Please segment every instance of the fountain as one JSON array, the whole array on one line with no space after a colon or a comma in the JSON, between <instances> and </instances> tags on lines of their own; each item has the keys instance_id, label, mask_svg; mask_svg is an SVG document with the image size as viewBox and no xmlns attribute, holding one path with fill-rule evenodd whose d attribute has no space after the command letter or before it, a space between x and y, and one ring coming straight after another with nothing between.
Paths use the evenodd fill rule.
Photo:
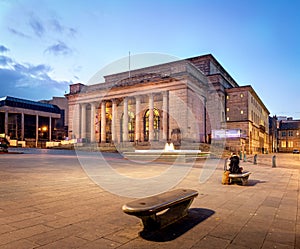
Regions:
<instances>
[{"instance_id":1,"label":"fountain","mask_svg":"<svg viewBox=\"0 0 300 249\"><path fill-rule=\"evenodd\" d=\"M166 143L164 147L165 148L161 150L157 149L141 150L136 150L133 152L123 152L123 154L126 158L141 161L152 161L156 160L163 161L173 161L177 160L181 162L185 162L189 160L194 160L198 158L202 158L210 153L205 152L201 152L201 150L186 150L176 149L175 150L174 145L171 141L171 143Z\"/></svg>"}]
</instances>

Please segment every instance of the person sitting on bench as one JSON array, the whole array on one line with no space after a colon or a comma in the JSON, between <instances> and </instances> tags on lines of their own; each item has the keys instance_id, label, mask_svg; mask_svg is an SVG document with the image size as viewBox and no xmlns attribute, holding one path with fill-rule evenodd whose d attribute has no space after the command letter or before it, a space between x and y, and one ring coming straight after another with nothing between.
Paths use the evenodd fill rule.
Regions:
<instances>
[{"instance_id":1,"label":"person sitting on bench","mask_svg":"<svg viewBox=\"0 0 300 249\"><path fill-rule=\"evenodd\" d=\"M230 161L229 164L229 169L230 173L237 174L243 173L242 172L243 168L239 166L240 159L239 158L236 154L237 153L232 153L232 154L229 160Z\"/></svg>"}]
</instances>

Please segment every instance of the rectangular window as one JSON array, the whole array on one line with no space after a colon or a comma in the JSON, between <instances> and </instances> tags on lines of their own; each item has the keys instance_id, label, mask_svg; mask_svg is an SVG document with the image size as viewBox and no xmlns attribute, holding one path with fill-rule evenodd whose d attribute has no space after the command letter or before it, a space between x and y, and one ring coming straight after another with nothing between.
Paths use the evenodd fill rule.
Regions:
<instances>
[{"instance_id":1,"label":"rectangular window","mask_svg":"<svg viewBox=\"0 0 300 249\"><path fill-rule=\"evenodd\" d=\"M244 113L242 109L240 112L242 115Z\"/></svg>"},{"instance_id":2,"label":"rectangular window","mask_svg":"<svg viewBox=\"0 0 300 249\"><path fill-rule=\"evenodd\" d=\"M284 148L286 147L286 141L281 141L281 147Z\"/></svg>"},{"instance_id":3,"label":"rectangular window","mask_svg":"<svg viewBox=\"0 0 300 249\"><path fill-rule=\"evenodd\" d=\"M241 93L240 96L242 99L244 97L243 93Z\"/></svg>"},{"instance_id":4,"label":"rectangular window","mask_svg":"<svg viewBox=\"0 0 300 249\"><path fill-rule=\"evenodd\" d=\"M293 141L288 141L288 146L289 148L293 148Z\"/></svg>"},{"instance_id":5,"label":"rectangular window","mask_svg":"<svg viewBox=\"0 0 300 249\"><path fill-rule=\"evenodd\" d=\"M293 136L293 131L288 131L288 136L291 137Z\"/></svg>"},{"instance_id":6,"label":"rectangular window","mask_svg":"<svg viewBox=\"0 0 300 249\"><path fill-rule=\"evenodd\" d=\"M230 109L228 108L226 110L228 113Z\"/></svg>"},{"instance_id":7,"label":"rectangular window","mask_svg":"<svg viewBox=\"0 0 300 249\"><path fill-rule=\"evenodd\" d=\"M227 119L228 122L230 120L228 116Z\"/></svg>"},{"instance_id":8,"label":"rectangular window","mask_svg":"<svg viewBox=\"0 0 300 249\"><path fill-rule=\"evenodd\" d=\"M284 131L282 131L281 134L282 137L286 137L286 132Z\"/></svg>"}]
</instances>

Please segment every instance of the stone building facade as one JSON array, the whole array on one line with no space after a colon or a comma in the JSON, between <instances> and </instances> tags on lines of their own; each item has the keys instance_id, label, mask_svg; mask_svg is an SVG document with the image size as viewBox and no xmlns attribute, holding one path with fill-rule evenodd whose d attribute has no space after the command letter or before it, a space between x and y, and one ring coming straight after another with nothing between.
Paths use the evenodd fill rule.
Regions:
<instances>
[{"instance_id":1,"label":"stone building facade","mask_svg":"<svg viewBox=\"0 0 300 249\"><path fill-rule=\"evenodd\" d=\"M286 119L279 120L278 123L278 149L277 147L278 152L293 152L293 150L300 150L300 120L295 120L291 118L284 118Z\"/></svg>"},{"instance_id":2,"label":"stone building facade","mask_svg":"<svg viewBox=\"0 0 300 249\"><path fill-rule=\"evenodd\" d=\"M235 88L226 89L227 96L226 97L226 119L227 129L240 129L240 137L236 138L227 139L227 146L237 148L241 148L241 150L248 154L259 153L266 153L270 150L269 145L269 112L259 97L251 86L243 86Z\"/></svg>"},{"instance_id":3,"label":"stone building facade","mask_svg":"<svg viewBox=\"0 0 300 249\"><path fill-rule=\"evenodd\" d=\"M82 138L92 142L108 143L135 142L145 142L166 141L170 139L179 144L181 140L198 142L205 141L206 133L205 121L203 118L205 114L206 94L208 86L206 77L196 68L186 61L181 61L132 71L130 78L127 73L116 74L105 77L105 83L88 86L81 84L75 84L70 86L70 92L67 96L69 103L69 133L71 138Z\"/></svg>"},{"instance_id":4,"label":"stone building facade","mask_svg":"<svg viewBox=\"0 0 300 249\"><path fill-rule=\"evenodd\" d=\"M210 143L212 138L212 131L225 129L228 124L226 111L228 90L241 88L212 55L210 54L153 66L122 73L104 76L105 82L89 85L79 83L70 85L70 92L66 95L69 105L69 137L95 143L123 144L121 143L148 144L161 146L160 142L164 143L169 140L178 145L185 143ZM250 120L243 119L243 122L238 123L230 122L231 127L237 124L237 128ZM250 102L252 94L258 102L262 103L252 89L249 93ZM249 105L249 117L251 118L252 105ZM245 88L245 95L248 93Z\"/></svg>"}]
</instances>

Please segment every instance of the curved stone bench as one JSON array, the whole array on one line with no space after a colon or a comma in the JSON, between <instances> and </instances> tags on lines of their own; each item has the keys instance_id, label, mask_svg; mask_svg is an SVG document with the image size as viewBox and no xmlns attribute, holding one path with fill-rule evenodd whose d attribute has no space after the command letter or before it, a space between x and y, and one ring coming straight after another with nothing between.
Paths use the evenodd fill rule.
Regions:
<instances>
[{"instance_id":1,"label":"curved stone bench","mask_svg":"<svg viewBox=\"0 0 300 249\"><path fill-rule=\"evenodd\" d=\"M133 215L141 219L144 227L144 231L151 231L159 229L177 221L182 218L188 214L188 209L192 202L195 197L198 196L198 192L194 190L188 189L177 189L171 191L160 194L157 195L139 199L128 203L128 204L123 205L122 209L126 214Z\"/></svg>"},{"instance_id":2,"label":"curved stone bench","mask_svg":"<svg viewBox=\"0 0 300 249\"><path fill-rule=\"evenodd\" d=\"M229 179L230 183L235 183L233 182L241 183L243 185L247 185L248 183L248 179L251 173L252 172L246 171L245 172L236 174L232 173L229 174Z\"/></svg>"}]
</instances>

